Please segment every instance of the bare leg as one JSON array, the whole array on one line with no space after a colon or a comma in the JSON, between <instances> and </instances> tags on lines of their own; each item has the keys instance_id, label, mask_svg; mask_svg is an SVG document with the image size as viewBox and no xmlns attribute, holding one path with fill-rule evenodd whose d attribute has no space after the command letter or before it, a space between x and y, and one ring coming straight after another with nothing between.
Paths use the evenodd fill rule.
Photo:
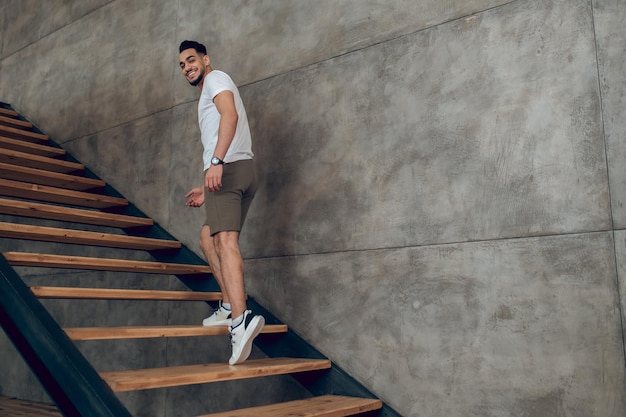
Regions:
<instances>
[{"instance_id":1,"label":"bare leg","mask_svg":"<svg viewBox=\"0 0 626 417\"><path fill-rule=\"evenodd\" d=\"M214 239L211 235L209 226L205 225L201 228L200 239L200 246L211 268L213 274L221 290L224 303L229 303L230 299L228 291L224 284L221 265L218 255L216 251Z\"/></svg>"},{"instance_id":2,"label":"bare leg","mask_svg":"<svg viewBox=\"0 0 626 417\"><path fill-rule=\"evenodd\" d=\"M238 242L239 238L239 232L235 231L224 231L216 234L213 238L213 242L219 261L224 288L230 299L233 320L243 314L246 309L246 305L244 285L244 265Z\"/></svg>"},{"instance_id":3,"label":"bare leg","mask_svg":"<svg viewBox=\"0 0 626 417\"><path fill-rule=\"evenodd\" d=\"M266 320L260 315L253 316L249 314L245 317L246 305L244 283L244 265L239 246L239 232L231 231L223 231L214 235L213 243L218 256L224 285L230 297L232 317L230 332L232 352L228 365L235 365L246 360L251 353L253 341L262 330ZM236 321L239 317L243 319L240 323Z\"/></svg>"}]
</instances>

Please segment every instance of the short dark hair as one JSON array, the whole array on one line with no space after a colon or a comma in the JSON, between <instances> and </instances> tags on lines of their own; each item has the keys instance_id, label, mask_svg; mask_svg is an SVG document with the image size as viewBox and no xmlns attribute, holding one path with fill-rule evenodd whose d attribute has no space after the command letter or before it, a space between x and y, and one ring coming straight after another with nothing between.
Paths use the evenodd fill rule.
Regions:
<instances>
[{"instance_id":1,"label":"short dark hair","mask_svg":"<svg viewBox=\"0 0 626 417\"><path fill-rule=\"evenodd\" d=\"M206 47L202 44L198 42L190 40L185 40L180 44L179 49L179 53L183 52L183 51L191 48L195 49L198 53L206 55L207 53Z\"/></svg>"}]
</instances>

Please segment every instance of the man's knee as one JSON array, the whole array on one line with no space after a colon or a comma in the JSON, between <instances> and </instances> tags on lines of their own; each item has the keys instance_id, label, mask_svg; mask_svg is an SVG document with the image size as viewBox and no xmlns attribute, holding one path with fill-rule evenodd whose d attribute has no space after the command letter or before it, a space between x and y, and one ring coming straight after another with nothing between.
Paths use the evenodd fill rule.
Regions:
<instances>
[{"instance_id":1,"label":"man's knee","mask_svg":"<svg viewBox=\"0 0 626 417\"><path fill-rule=\"evenodd\" d=\"M239 233L232 231L226 231L217 233L213 236L213 240L216 250L220 253L233 250L239 251L238 239Z\"/></svg>"}]
</instances>

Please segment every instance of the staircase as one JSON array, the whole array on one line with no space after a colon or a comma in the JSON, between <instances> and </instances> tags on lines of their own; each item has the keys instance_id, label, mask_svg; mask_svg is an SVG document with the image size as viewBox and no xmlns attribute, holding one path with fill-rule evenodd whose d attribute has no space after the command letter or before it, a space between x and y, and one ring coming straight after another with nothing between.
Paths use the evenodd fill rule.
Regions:
<instances>
[{"instance_id":1,"label":"staircase","mask_svg":"<svg viewBox=\"0 0 626 417\"><path fill-rule=\"evenodd\" d=\"M65 416L131 416L114 393L290 374L312 393L312 397L301 400L206 415L200 417L253 416L347 416L354 415L399 416L395 412L295 334L251 298L247 300L249 307L265 316L267 325L255 343L269 358L252 359L235 366L219 363L130 370L94 369L72 343L76 341L141 338L207 337L228 335L227 326L208 328L193 325L62 328L46 311L38 299L127 300L148 300L214 302L221 298L207 264L63 150L7 105L0 102L0 213L16 221L0 222L0 238L122 249L133 251L148 251L154 261L142 261L57 254L7 251L0 256L0 324ZM48 286L26 286L13 267L54 268L141 273L174 276L188 287L190 291L136 290L108 288L83 288ZM76 229L79 224L119 228L126 234L113 234ZM64 228L27 224L25 218L63 221Z\"/></svg>"}]
</instances>

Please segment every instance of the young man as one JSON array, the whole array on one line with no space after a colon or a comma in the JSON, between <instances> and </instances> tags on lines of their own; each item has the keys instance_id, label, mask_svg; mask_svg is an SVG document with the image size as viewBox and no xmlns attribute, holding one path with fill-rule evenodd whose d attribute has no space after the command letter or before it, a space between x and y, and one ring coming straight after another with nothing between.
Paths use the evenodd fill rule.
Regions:
<instances>
[{"instance_id":1,"label":"young man","mask_svg":"<svg viewBox=\"0 0 626 417\"><path fill-rule=\"evenodd\" d=\"M204 186L192 189L186 195L188 207L199 207L205 203L206 219L201 231L200 246L222 291L223 301L213 313L203 321L203 326L230 325L232 352L229 364L234 365L244 361L250 356L253 340L261 331L265 323L263 316L253 316L246 306L244 286L244 265L238 242L240 232L257 187L257 180L251 145L251 137L246 113L236 85L226 73L212 69L206 47L198 42L185 40L181 43L179 49L179 64L184 76L190 84L202 89L198 105L198 116L203 147L204 177Z\"/></svg>"}]
</instances>

